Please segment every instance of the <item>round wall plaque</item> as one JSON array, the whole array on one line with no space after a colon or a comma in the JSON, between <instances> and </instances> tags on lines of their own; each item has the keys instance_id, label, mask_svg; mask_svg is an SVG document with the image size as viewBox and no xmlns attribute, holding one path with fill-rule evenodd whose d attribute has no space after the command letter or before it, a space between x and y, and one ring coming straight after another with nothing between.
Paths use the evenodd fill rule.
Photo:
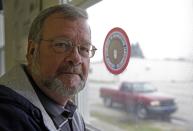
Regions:
<instances>
[{"instance_id":1,"label":"round wall plaque","mask_svg":"<svg viewBox=\"0 0 193 131\"><path fill-rule=\"evenodd\" d=\"M118 27L117 27L110 30L105 39L104 45L103 48L103 59L105 64L107 68L112 74L117 74L115 75L122 73L126 68L128 64L130 58L130 54L131 50L129 39L125 31L122 29Z\"/></svg>"}]
</instances>

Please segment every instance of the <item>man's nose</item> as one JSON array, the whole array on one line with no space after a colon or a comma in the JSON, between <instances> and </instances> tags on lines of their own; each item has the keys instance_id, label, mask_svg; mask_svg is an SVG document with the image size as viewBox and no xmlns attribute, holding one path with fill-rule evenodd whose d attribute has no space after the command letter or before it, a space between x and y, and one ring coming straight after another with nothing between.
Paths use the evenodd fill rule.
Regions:
<instances>
[{"instance_id":1,"label":"man's nose","mask_svg":"<svg viewBox=\"0 0 193 131\"><path fill-rule=\"evenodd\" d=\"M73 47L71 51L70 50L69 54L66 59L68 59L66 60L70 62L74 65L78 65L82 63L82 57L79 52L78 47L74 46L76 47Z\"/></svg>"}]
</instances>

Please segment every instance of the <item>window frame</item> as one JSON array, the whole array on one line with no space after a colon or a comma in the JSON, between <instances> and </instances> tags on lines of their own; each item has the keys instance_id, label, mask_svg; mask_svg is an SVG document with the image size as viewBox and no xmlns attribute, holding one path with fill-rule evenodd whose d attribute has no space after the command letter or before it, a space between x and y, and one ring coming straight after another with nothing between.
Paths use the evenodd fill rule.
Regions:
<instances>
[{"instance_id":1,"label":"window frame","mask_svg":"<svg viewBox=\"0 0 193 131\"><path fill-rule=\"evenodd\" d=\"M4 51L4 46L1 46L0 49L0 76L5 73L5 64Z\"/></svg>"}]
</instances>

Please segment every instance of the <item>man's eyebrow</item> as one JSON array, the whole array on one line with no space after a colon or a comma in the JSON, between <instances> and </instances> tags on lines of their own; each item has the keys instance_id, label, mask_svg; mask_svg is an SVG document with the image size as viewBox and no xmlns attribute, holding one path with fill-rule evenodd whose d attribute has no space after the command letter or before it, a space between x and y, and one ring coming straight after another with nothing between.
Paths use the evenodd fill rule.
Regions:
<instances>
[{"instance_id":1,"label":"man's eyebrow","mask_svg":"<svg viewBox=\"0 0 193 131\"><path fill-rule=\"evenodd\" d=\"M92 44L91 41L85 40L81 41L85 44L91 45Z\"/></svg>"},{"instance_id":2,"label":"man's eyebrow","mask_svg":"<svg viewBox=\"0 0 193 131\"><path fill-rule=\"evenodd\" d=\"M61 36L57 36L51 39L56 40L68 40L74 42L75 41L72 37L71 39L70 36L64 35L59 35ZM79 40L79 42L91 45L92 44L91 40L90 40L83 39ZM75 43L76 43L77 42L75 42Z\"/></svg>"},{"instance_id":3,"label":"man's eyebrow","mask_svg":"<svg viewBox=\"0 0 193 131\"><path fill-rule=\"evenodd\" d=\"M70 36L65 35L59 35L61 36L56 36L53 38L51 39L60 40L72 40L72 39L68 37Z\"/></svg>"}]
</instances>

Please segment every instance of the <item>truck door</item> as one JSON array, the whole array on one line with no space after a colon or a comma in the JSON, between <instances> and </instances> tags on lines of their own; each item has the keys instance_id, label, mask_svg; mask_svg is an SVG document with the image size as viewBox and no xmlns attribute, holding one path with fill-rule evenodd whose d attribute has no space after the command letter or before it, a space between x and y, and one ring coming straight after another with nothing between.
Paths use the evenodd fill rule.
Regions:
<instances>
[{"instance_id":1,"label":"truck door","mask_svg":"<svg viewBox=\"0 0 193 131\"><path fill-rule=\"evenodd\" d=\"M133 111L134 111L135 105L135 98L133 92L133 85L131 83L127 83L125 87L125 89L124 102L126 110L130 112Z\"/></svg>"}]
</instances>

